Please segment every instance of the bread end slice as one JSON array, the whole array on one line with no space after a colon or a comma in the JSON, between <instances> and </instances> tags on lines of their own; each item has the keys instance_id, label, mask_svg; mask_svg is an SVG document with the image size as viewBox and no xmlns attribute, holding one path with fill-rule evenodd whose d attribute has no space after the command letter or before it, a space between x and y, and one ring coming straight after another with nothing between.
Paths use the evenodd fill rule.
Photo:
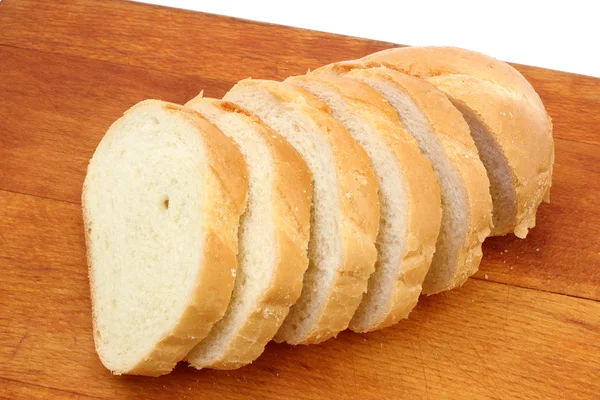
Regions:
<instances>
[{"instance_id":1,"label":"bread end slice","mask_svg":"<svg viewBox=\"0 0 600 400\"><path fill-rule=\"evenodd\" d=\"M513 232L520 238L526 237L529 229L535 226L536 212L542 201L548 202L552 178L554 158L554 146L552 134L552 122L540 98L530 83L511 65L483 54L460 48L431 46L427 47L395 48L372 54L360 60L369 65L383 65L427 80L445 93L460 110L470 126L472 135L487 170L490 182L494 209L492 235L502 235Z\"/></svg>"}]
</instances>

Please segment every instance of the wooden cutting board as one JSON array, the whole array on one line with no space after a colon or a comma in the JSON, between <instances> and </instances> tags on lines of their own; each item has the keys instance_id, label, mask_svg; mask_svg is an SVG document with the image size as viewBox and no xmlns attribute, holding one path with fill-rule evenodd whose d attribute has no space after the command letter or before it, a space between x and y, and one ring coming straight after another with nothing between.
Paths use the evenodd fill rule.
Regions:
<instances>
[{"instance_id":1,"label":"wooden cutting board","mask_svg":"<svg viewBox=\"0 0 600 400\"><path fill-rule=\"evenodd\" d=\"M517 65L538 91L554 121L556 160L552 202L539 210L538 225L524 241L511 236L486 240L481 271L461 289L420 300L410 319L390 328L364 335L345 332L322 345L293 347L271 344L254 364L235 371L196 371L181 364L171 375L159 378L111 376L94 352L80 204L81 188L88 160L109 125L133 104L148 97L183 103L204 89L206 96L221 96L235 81L247 77L281 79L333 61L356 58L394 45L384 43L120 1L83 1L4 0L0 8L0 398L21 399L123 398L128 399L257 398L315 398L598 399L600 386L600 79Z\"/></svg>"}]
</instances>

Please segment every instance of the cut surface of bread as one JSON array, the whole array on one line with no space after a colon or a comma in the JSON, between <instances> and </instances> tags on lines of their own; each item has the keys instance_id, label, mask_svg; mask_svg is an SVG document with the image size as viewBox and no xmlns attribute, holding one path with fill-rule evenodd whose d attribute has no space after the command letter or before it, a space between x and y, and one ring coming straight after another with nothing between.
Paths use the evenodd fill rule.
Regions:
<instances>
[{"instance_id":1,"label":"cut surface of bread","mask_svg":"<svg viewBox=\"0 0 600 400\"><path fill-rule=\"evenodd\" d=\"M297 344L318 343L335 336L347 327L366 289L369 276L373 272L376 255L375 243L379 222L379 206L376 181L367 156L346 130L328 112L327 106L307 91L282 82L246 79L238 83L224 96L224 100L233 102L247 109L287 139L290 144L302 155L313 175L313 200L311 212L311 234L309 242L309 266L304 277L301 295L276 335L274 340Z\"/></svg>"},{"instance_id":2,"label":"cut surface of bread","mask_svg":"<svg viewBox=\"0 0 600 400\"><path fill-rule=\"evenodd\" d=\"M429 161L420 151L416 141L405 129L395 109L389 105L383 96L369 86L356 80L330 75L309 74L289 78L285 81L309 90L329 106L334 117L341 122L368 154L379 184L380 224L377 240L378 258L366 292L349 326L354 331L365 332L387 327L406 317L418 301L424 279L430 266L440 226L441 212L440 195L436 177Z\"/></svg>"},{"instance_id":3,"label":"cut surface of bread","mask_svg":"<svg viewBox=\"0 0 600 400\"><path fill-rule=\"evenodd\" d=\"M502 235L512 232L523 239L531 228L535 226L535 216L540 202L549 200L554 154L551 119L546 112L541 100L531 85L518 71L508 64L477 52L451 47L415 47L411 48L397 48L375 53L366 57L362 61L370 65L384 65L427 80L445 93L462 113L470 127L472 136L488 173L494 205L493 235Z\"/></svg>"},{"instance_id":4,"label":"cut surface of bread","mask_svg":"<svg viewBox=\"0 0 600 400\"><path fill-rule=\"evenodd\" d=\"M224 317L213 327L208 336L192 349L186 359L193 367L200 368L231 369L240 367L253 361L263 352L265 346L273 337L286 317L291 305L295 303L301 292L303 276L308 264L307 251L310 221L310 209L312 194L311 175L303 159L286 140L250 113L231 103L199 96L185 105L199 112L235 141L243 154L248 168L248 205L240 221L239 238L238 268L231 301Z\"/></svg>"},{"instance_id":5,"label":"cut surface of bread","mask_svg":"<svg viewBox=\"0 0 600 400\"><path fill-rule=\"evenodd\" d=\"M167 373L208 333L213 324L223 316L230 298L236 268L237 230L240 216L245 209L247 188L246 167L239 151L229 138L195 112L170 103L149 99L134 106L112 125L98 146L90 162L83 189L82 202L87 247L96 351L104 365L115 374L136 374L156 376Z\"/></svg>"},{"instance_id":6,"label":"cut surface of bread","mask_svg":"<svg viewBox=\"0 0 600 400\"><path fill-rule=\"evenodd\" d=\"M384 67L370 68L348 62L324 67L314 73L337 73L366 83L381 93L398 114L434 168L440 188L442 201L442 215L441 228L431 266L423 284L423 294L433 294L462 285L478 268L482 255L481 244L490 232L492 204L487 175L469 132L469 128L459 111L455 108L444 94L426 81Z\"/></svg>"}]
</instances>

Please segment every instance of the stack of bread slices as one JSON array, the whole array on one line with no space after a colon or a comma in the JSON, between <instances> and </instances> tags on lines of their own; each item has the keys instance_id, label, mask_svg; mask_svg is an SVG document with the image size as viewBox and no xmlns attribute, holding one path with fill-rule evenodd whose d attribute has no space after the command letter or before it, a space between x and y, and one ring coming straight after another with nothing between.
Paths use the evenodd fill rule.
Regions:
<instances>
[{"instance_id":1,"label":"stack of bread slices","mask_svg":"<svg viewBox=\"0 0 600 400\"><path fill-rule=\"evenodd\" d=\"M482 244L487 236L513 233L522 239L535 224L536 211L541 202L549 200L554 155L551 122L538 95L524 77L508 64L480 54L454 47L393 48L358 60L332 64L282 82L250 79L241 80L220 100L198 96L182 106L151 99L135 105L108 129L89 164L82 199L88 257L96 349L104 365L115 374L159 375L169 373L180 360L197 368L234 369L253 362L271 340L297 345L323 342L346 329L364 333L389 326L408 316L422 293L430 295L460 286L477 270L482 257Z\"/></svg>"}]
</instances>

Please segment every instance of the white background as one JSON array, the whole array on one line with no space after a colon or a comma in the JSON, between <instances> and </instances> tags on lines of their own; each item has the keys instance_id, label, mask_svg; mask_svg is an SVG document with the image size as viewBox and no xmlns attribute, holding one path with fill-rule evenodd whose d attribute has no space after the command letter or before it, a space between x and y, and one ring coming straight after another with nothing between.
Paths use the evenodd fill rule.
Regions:
<instances>
[{"instance_id":1,"label":"white background","mask_svg":"<svg viewBox=\"0 0 600 400\"><path fill-rule=\"evenodd\" d=\"M458 0L437 1L425 0L394 1L372 0L347 0L343 1L311 0L274 1L256 0L245 1L241 0L144 0L144 2L238 17L248 19L410 45L452 45L482 52L506 61L600 77L600 0L545 1L485 0L474 1Z\"/></svg>"}]
</instances>

